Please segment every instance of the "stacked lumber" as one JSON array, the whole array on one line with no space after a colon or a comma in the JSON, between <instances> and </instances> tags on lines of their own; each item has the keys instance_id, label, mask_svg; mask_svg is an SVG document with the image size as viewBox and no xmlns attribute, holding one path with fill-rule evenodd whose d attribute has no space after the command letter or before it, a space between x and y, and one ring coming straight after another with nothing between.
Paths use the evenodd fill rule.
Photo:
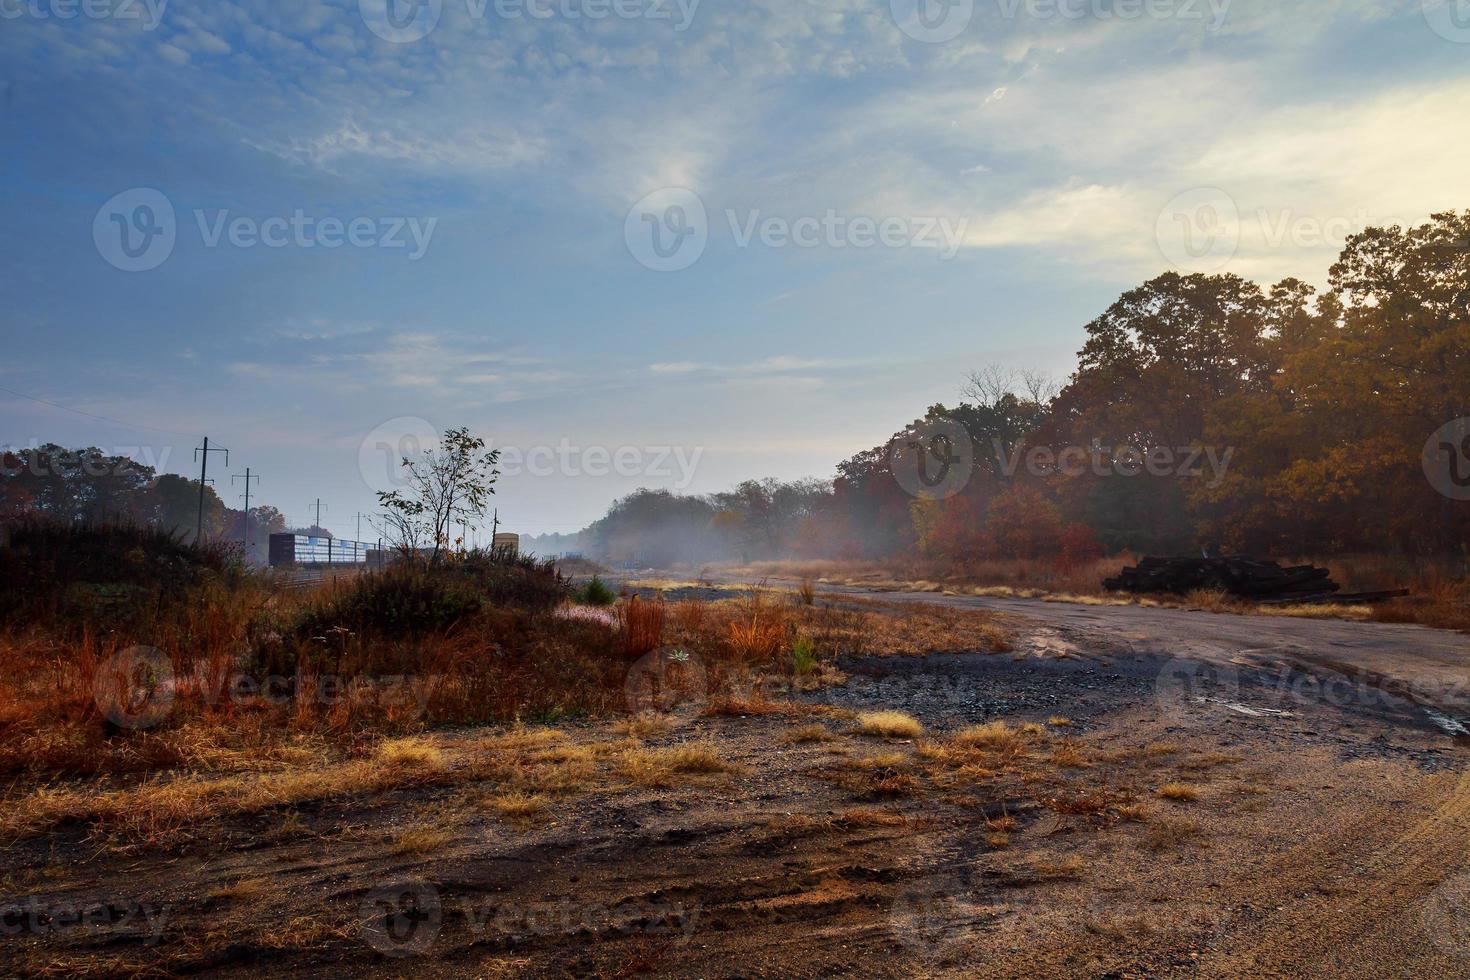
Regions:
<instances>
[{"instance_id":1,"label":"stacked lumber","mask_svg":"<svg viewBox=\"0 0 1470 980\"><path fill-rule=\"evenodd\" d=\"M1308 565L1284 567L1276 562L1243 557L1203 558L1182 557L1178 558L1147 557L1134 567L1125 568L1118 577L1106 580L1103 585L1110 590L1143 594L1160 593L1184 595L1196 590L1222 590L1236 597L1260 601L1302 601L1332 596L1340 591L1340 586L1332 580L1328 569Z\"/></svg>"}]
</instances>

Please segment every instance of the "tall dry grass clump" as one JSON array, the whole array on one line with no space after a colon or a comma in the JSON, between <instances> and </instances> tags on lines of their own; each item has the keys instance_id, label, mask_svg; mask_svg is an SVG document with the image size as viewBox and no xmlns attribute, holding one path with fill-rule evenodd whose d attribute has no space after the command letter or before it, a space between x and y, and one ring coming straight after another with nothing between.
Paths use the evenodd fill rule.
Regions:
<instances>
[{"instance_id":1,"label":"tall dry grass clump","mask_svg":"<svg viewBox=\"0 0 1470 980\"><path fill-rule=\"evenodd\" d=\"M734 662L746 667L766 664L776 660L789 646L793 633L793 627L788 610L758 590L752 590L738 603L735 617L728 625L728 640Z\"/></svg>"},{"instance_id":2,"label":"tall dry grass clump","mask_svg":"<svg viewBox=\"0 0 1470 980\"><path fill-rule=\"evenodd\" d=\"M651 652L659 647L663 636L666 614L665 603L661 600L647 600L635 595L619 609L618 615L620 632L623 644L623 652L630 657L638 657Z\"/></svg>"}]
</instances>

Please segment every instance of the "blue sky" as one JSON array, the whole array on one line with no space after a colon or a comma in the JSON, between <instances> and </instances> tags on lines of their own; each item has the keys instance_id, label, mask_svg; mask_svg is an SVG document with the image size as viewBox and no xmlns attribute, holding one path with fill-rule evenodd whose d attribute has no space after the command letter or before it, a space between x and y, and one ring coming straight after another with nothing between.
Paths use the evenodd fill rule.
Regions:
<instances>
[{"instance_id":1,"label":"blue sky","mask_svg":"<svg viewBox=\"0 0 1470 980\"><path fill-rule=\"evenodd\" d=\"M1322 281L1344 233L1470 204L1470 14L1433 1L957 0L920 22L904 0L537 0L455 0L402 7L396 35L378 0L313 3L92 0L0 0L0 119L3 123L0 385L75 412L1 392L0 442L58 441L137 451L182 472L200 435L232 449L230 472L261 472L260 496L300 522L317 495L329 504L324 523L351 534L356 512L372 510L375 459L402 434L462 424L514 450L564 447L555 465L505 476L499 500L509 526L530 533L575 530L639 484L716 491L748 476L830 476L837 460L881 441L935 401L953 401L964 372L994 362L1067 373L1087 322L1124 289L1171 267ZM676 271L649 269L647 232L698 228ZM594 451L640 450L619 476ZM124 227L144 252L137 272L117 247Z\"/></svg>"}]
</instances>

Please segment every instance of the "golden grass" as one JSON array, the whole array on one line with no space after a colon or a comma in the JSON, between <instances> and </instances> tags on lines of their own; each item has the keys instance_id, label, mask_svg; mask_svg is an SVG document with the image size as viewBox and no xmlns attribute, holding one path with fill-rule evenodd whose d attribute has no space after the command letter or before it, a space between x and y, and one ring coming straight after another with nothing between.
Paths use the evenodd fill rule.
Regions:
<instances>
[{"instance_id":1,"label":"golden grass","mask_svg":"<svg viewBox=\"0 0 1470 980\"><path fill-rule=\"evenodd\" d=\"M904 814L894 811L859 807L846 809L833 818L833 824L848 828L894 827L907 825L910 821Z\"/></svg>"},{"instance_id":2,"label":"golden grass","mask_svg":"<svg viewBox=\"0 0 1470 980\"><path fill-rule=\"evenodd\" d=\"M952 741L959 746L997 750L1007 750L1016 748L1021 744L1022 734L1011 728L1003 719L987 723L968 727L959 731L953 736Z\"/></svg>"},{"instance_id":3,"label":"golden grass","mask_svg":"<svg viewBox=\"0 0 1470 980\"><path fill-rule=\"evenodd\" d=\"M538 794L513 790L490 797L486 802L501 818L509 822L523 826L532 823L547 810L549 803L546 797Z\"/></svg>"},{"instance_id":4,"label":"golden grass","mask_svg":"<svg viewBox=\"0 0 1470 980\"><path fill-rule=\"evenodd\" d=\"M252 813L339 797L368 794L402 786L440 782L449 775L449 759L441 749L422 737L386 740L368 757L326 767L271 773L247 773L215 778L187 776L172 779L155 777L129 789L42 787L12 801L0 816L0 837L15 838L33 835L67 823L88 823L104 830L116 830L148 842L159 842L190 824L221 817Z\"/></svg>"},{"instance_id":5,"label":"golden grass","mask_svg":"<svg viewBox=\"0 0 1470 980\"><path fill-rule=\"evenodd\" d=\"M916 738L923 733L923 725L910 715L894 710L861 713L857 719L857 730L860 734L886 738Z\"/></svg>"},{"instance_id":6,"label":"golden grass","mask_svg":"<svg viewBox=\"0 0 1470 980\"><path fill-rule=\"evenodd\" d=\"M633 748L623 753L621 760L621 771L633 784L648 787L665 787L677 784L679 776L702 776L739 773L740 768L724 760L716 746L708 743L689 743L672 747L651 749Z\"/></svg>"},{"instance_id":7,"label":"golden grass","mask_svg":"<svg viewBox=\"0 0 1470 980\"><path fill-rule=\"evenodd\" d=\"M455 840L456 834L445 828L424 826L406 828L395 836L389 846L389 853L396 856L416 856L434 852L440 850Z\"/></svg>"},{"instance_id":8,"label":"golden grass","mask_svg":"<svg viewBox=\"0 0 1470 980\"><path fill-rule=\"evenodd\" d=\"M665 734L673 729L673 720L666 715L649 712L643 712L615 723L614 730L630 738L643 739Z\"/></svg>"},{"instance_id":9,"label":"golden grass","mask_svg":"<svg viewBox=\"0 0 1470 980\"><path fill-rule=\"evenodd\" d=\"M1079 744L1069 741L1058 746L1052 753L1049 762L1061 768L1086 768L1089 764Z\"/></svg>"},{"instance_id":10,"label":"golden grass","mask_svg":"<svg viewBox=\"0 0 1470 980\"><path fill-rule=\"evenodd\" d=\"M1079 856L1069 856L1055 861L1041 861L1034 864L1032 868L1036 874L1044 878L1057 879L1080 877L1087 867L1085 863Z\"/></svg>"},{"instance_id":11,"label":"golden grass","mask_svg":"<svg viewBox=\"0 0 1470 980\"><path fill-rule=\"evenodd\" d=\"M208 900L217 901L245 900L258 898L270 891L268 882L261 878L243 878L233 883L213 890L207 896Z\"/></svg>"},{"instance_id":12,"label":"golden grass","mask_svg":"<svg viewBox=\"0 0 1470 980\"><path fill-rule=\"evenodd\" d=\"M1178 802L1192 802L1199 799L1200 793L1199 788L1190 784L1178 782L1172 782L1162 785L1157 791L1157 795L1162 798Z\"/></svg>"}]
</instances>

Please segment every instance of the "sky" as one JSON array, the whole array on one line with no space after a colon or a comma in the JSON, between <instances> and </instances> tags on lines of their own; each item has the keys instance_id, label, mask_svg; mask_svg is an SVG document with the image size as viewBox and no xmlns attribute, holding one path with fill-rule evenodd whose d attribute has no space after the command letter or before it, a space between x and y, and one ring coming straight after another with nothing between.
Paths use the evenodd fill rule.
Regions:
<instances>
[{"instance_id":1,"label":"sky","mask_svg":"<svg viewBox=\"0 0 1470 980\"><path fill-rule=\"evenodd\" d=\"M205 436L231 453L210 461L222 497L239 506L228 477L252 467L258 497L304 525L320 497L325 526L348 538L391 480L396 453L462 424L506 451L497 498L503 526L529 534L576 531L639 485L711 493L750 477L830 477L838 460L880 443L935 402L955 403L965 372L997 363L1067 375L1088 323L1123 291L1167 270L1238 273L1266 284L1291 275L1321 284L1343 238L1358 229L1470 206L1470 3L1459 0L691 0L0 0L0 332L0 443L94 445L176 472L197 473L192 452Z\"/></svg>"}]
</instances>

